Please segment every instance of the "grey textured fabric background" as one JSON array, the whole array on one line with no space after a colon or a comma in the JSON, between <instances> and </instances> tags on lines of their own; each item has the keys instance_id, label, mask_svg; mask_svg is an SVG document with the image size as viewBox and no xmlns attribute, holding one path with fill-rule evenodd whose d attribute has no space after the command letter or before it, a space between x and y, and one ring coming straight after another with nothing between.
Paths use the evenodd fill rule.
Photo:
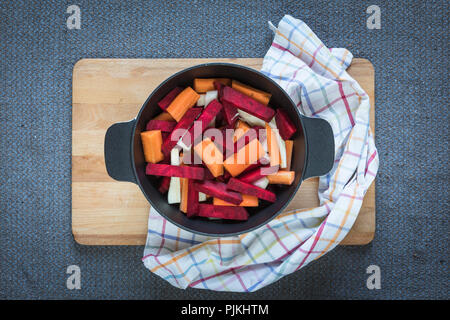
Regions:
<instances>
[{"instance_id":1,"label":"grey textured fabric background","mask_svg":"<svg viewBox=\"0 0 450 320\"><path fill-rule=\"evenodd\" d=\"M439 1L338 1L165 1L161 2L125 1L2 1L0 5L1 69L0 108L0 298L53 299L170 299L208 299L221 298L244 299L434 299L449 299L449 220L448 49L448 5ZM370 245L359 247L339 247L315 262L276 283L251 294L223 293L192 289L179 290L147 271L141 262L143 247L87 247L76 244L71 234L71 86L73 65L82 58L263 57L271 42L272 35L267 26L268 19L276 25L284 14L290 14L305 21L328 47L347 47L357 57L370 58L376 69L376 139L381 164L377 181L377 229L375 239ZM366 7L375 3L381 7L381 30L368 30ZM73 263L81 267L81 290L68 290L66 268ZM368 290L366 269L371 263L381 267L381 290ZM81 8L81 30L67 30L67 6L75 4Z\"/></svg>"}]
</instances>

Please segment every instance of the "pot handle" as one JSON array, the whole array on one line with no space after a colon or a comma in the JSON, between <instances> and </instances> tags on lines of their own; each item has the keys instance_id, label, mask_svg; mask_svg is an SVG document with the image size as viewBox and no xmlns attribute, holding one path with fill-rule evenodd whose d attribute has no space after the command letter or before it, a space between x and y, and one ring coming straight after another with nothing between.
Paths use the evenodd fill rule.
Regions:
<instances>
[{"instance_id":1,"label":"pot handle","mask_svg":"<svg viewBox=\"0 0 450 320\"><path fill-rule=\"evenodd\" d=\"M104 155L106 168L109 176L116 180L136 183L136 179L134 174L133 167L131 149L132 134L136 119L130 120L132 121L116 123L109 127L105 135L104 148Z\"/></svg>"},{"instance_id":2,"label":"pot handle","mask_svg":"<svg viewBox=\"0 0 450 320\"><path fill-rule=\"evenodd\" d=\"M333 168L335 148L333 131L330 124L326 120L319 118L304 117L303 120L307 145L307 156L304 174L303 175L303 180L311 177L320 176L328 173Z\"/></svg>"}]
</instances>

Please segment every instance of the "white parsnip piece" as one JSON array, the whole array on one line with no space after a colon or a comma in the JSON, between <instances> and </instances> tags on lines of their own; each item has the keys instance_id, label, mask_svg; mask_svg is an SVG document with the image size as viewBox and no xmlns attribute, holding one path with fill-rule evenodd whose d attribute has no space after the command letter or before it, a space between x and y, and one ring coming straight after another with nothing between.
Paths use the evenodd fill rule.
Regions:
<instances>
[{"instance_id":1,"label":"white parsnip piece","mask_svg":"<svg viewBox=\"0 0 450 320\"><path fill-rule=\"evenodd\" d=\"M181 193L180 178L178 177L171 177L170 182L170 184L168 192L168 203L171 204L180 203L181 199ZM171 150L171 165L174 165L179 166L180 164L180 153L179 155L180 150L176 147Z\"/></svg>"}]
</instances>

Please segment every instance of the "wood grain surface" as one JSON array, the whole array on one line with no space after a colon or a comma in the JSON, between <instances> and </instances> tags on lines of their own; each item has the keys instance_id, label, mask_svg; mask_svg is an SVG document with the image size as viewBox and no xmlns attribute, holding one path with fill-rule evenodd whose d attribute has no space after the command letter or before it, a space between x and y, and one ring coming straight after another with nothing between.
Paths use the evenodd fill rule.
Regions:
<instances>
[{"instance_id":1,"label":"wood grain surface","mask_svg":"<svg viewBox=\"0 0 450 320\"><path fill-rule=\"evenodd\" d=\"M106 171L103 154L104 150L104 136L108 127L114 123L133 119L150 93L164 80L174 73L187 67L207 62L228 62L240 64L259 70L262 63L262 58L226 58L222 59L83 59L77 62L73 71L72 153L72 229L75 240L84 245L144 245L147 233L147 220L150 206L138 186L131 183L116 181L109 177ZM366 194L360 213L352 229L341 244L350 245L363 245L372 241L375 231L375 182ZM374 129L374 68L368 60L355 58L348 71L357 80L370 97L371 105L371 128ZM298 192L286 210L315 207L319 204L318 195L318 178L312 178L303 182Z\"/></svg>"}]
</instances>

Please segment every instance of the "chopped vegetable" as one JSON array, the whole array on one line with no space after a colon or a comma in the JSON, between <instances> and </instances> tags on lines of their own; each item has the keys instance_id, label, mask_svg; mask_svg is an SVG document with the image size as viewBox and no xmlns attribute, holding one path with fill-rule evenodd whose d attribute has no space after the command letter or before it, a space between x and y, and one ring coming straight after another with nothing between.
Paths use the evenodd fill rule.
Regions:
<instances>
[{"instance_id":1,"label":"chopped vegetable","mask_svg":"<svg viewBox=\"0 0 450 320\"><path fill-rule=\"evenodd\" d=\"M169 190L171 178L169 177L162 177L160 181L160 187L159 185L158 191L163 194L165 194Z\"/></svg>"},{"instance_id":2,"label":"chopped vegetable","mask_svg":"<svg viewBox=\"0 0 450 320\"><path fill-rule=\"evenodd\" d=\"M280 152L275 133L269 125L270 124L266 124L267 143L269 156L270 156L270 165L273 166L279 166L280 164Z\"/></svg>"},{"instance_id":3,"label":"chopped vegetable","mask_svg":"<svg viewBox=\"0 0 450 320\"><path fill-rule=\"evenodd\" d=\"M181 93L177 95L175 99L169 105L166 110L176 121L180 121L187 111L194 106L199 98L199 95L190 87L186 87Z\"/></svg>"},{"instance_id":4,"label":"chopped vegetable","mask_svg":"<svg viewBox=\"0 0 450 320\"><path fill-rule=\"evenodd\" d=\"M195 165L197 166L201 166L199 167L205 168L205 170L204 169L205 175L204 181L205 180L214 180L215 178L212 172L208 169L206 169L207 168L209 167L203 165L203 164L201 165Z\"/></svg>"},{"instance_id":5,"label":"chopped vegetable","mask_svg":"<svg viewBox=\"0 0 450 320\"><path fill-rule=\"evenodd\" d=\"M246 123L240 120L238 120L236 126L233 137L233 141L234 143L247 132L250 128Z\"/></svg>"},{"instance_id":6,"label":"chopped vegetable","mask_svg":"<svg viewBox=\"0 0 450 320\"><path fill-rule=\"evenodd\" d=\"M218 100L218 91L216 90L212 90L214 91L210 91L206 92L205 99L205 105L207 106L214 100ZM216 116L217 116L222 109L221 107L219 111L215 116L214 116L210 122L205 125L207 127L215 127Z\"/></svg>"},{"instance_id":7,"label":"chopped vegetable","mask_svg":"<svg viewBox=\"0 0 450 320\"><path fill-rule=\"evenodd\" d=\"M266 189L269 184L269 179L266 177L264 177L252 183L254 185L260 188L265 189Z\"/></svg>"},{"instance_id":8,"label":"chopped vegetable","mask_svg":"<svg viewBox=\"0 0 450 320\"><path fill-rule=\"evenodd\" d=\"M199 202L202 202L207 200L207 195L201 192L199 192Z\"/></svg>"},{"instance_id":9,"label":"chopped vegetable","mask_svg":"<svg viewBox=\"0 0 450 320\"><path fill-rule=\"evenodd\" d=\"M162 137L162 141L165 141L170 135L170 133L168 132L161 132Z\"/></svg>"},{"instance_id":10,"label":"chopped vegetable","mask_svg":"<svg viewBox=\"0 0 450 320\"><path fill-rule=\"evenodd\" d=\"M216 206L209 204L199 204L199 211L198 216L202 217L217 218L232 220L248 220L249 215L245 208L243 207L218 206Z\"/></svg>"},{"instance_id":11,"label":"chopped vegetable","mask_svg":"<svg viewBox=\"0 0 450 320\"><path fill-rule=\"evenodd\" d=\"M214 90L206 92L205 97L205 106L208 106L210 102L214 100L218 100L218 92L217 90Z\"/></svg>"},{"instance_id":12,"label":"chopped vegetable","mask_svg":"<svg viewBox=\"0 0 450 320\"><path fill-rule=\"evenodd\" d=\"M170 114L166 112L163 112L161 113L157 116L154 118L152 119L154 120L158 120L171 121L175 121L175 120Z\"/></svg>"},{"instance_id":13,"label":"chopped vegetable","mask_svg":"<svg viewBox=\"0 0 450 320\"><path fill-rule=\"evenodd\" d=\"M202 112L203 108L190 108L183 117L177 124L171 134L164 142L162 147L162 151L167 158L170 152L177 143L180 137L179 136L180 132L178 129L182 130L183 129L187 130L192 124L200 113Z\"/></svg>"},{"instance_id":14,"label":"chopped vegetable","mask_svg":"<svg viewBox=\"0 0 450 320\"><path fill-rule=\"evenodd\" d=\"M162 132L168 133L172 132L176 125L176 122L172 121L158 120L151 120L147 123L146 127L146 131L155 130L159 130Z\"/></svg>"},{"instance_id":15,"label":"chopped vegetable","mask_svg":"<svg viewBox=\"0 0 450 320\"><path fill-rule=\"evenodd\" d=\"M235 80L232 80L232 88L250 97L263 104L264 105L268 105L270 99L272 95L271 94L239 82Z\"/></svg>"},{"instance_id":16,"label":"chopped vegetable","mask_svg":"<svg viewBox=\"0 0 450 320\"><path fill-rule=\"evenodd\" d=\"M258 205L258 198L254 196L243 194L242 195L242 202L237 206L248 207L257 207ZM213 204L215 205L228 206L236 206L236 205L225 201L221 199L213 197Z\"/></svg>"},{"instance_id":17,"label":"chopped vegetable","mask_svg":"<svg viewBox=\"0 0 450 320\"><path fill-rule=\"evenodd\" d=\"M265 125L265 121L254 116L242 110L238 109L237 110L238 114L240 118L247 122L249 124L253 126L260 126L264 127Z\"/></svg>"},{"instance_id":18,"label":"chopped vegetable","mask_svg":"<svg viewBox=\"0 0 450 320\"><path fill-rule=\"evenodd\" d=\"M295 178L295 172L293 171L287 171L281 170L276 173L268 175L267 177L269 181L270 184L274 184L291 185L293 182Z\"/></svg>"},{"instance_id":19,"label":"chopped vegetable","mask_svg":"<svg viewBox=\"0 0 450 320\"><path fill-rule=\"evenodd\" d=\"M199 199L199 192L194 188L193 183L194 185L194 180L190 179L188 181L187 203L187 208L186 212L188 217L194 216L198 213Z\"/></svg>"},{"instance_id":20,"label":"chopped vegetable","mask_svg":"<svg viewBox=\"0 0 450 320\"><path fill-rule=\"evenodd\" d=\"M291 168L292 153L293 149L293 140L285 140L286 152L286 160L287 166L286 164L286 169L288 172Z\"/></svg>"},{"instance_id":21,"label":"chopped vegetable","mask_svg":"<svg viewBox=\"0 0 450 320\"><path fill-rule=\"evenodd\" d=\"M222 109L222 105L216 100L212 100L207 106L200 115L195 121L193 126L188 130L189 134L186 134L182 139L183 144L188 148L190 148L194 142L195 145L198 142L197 139L207 128L209 124L220 111Z\"/></svg>"},{"instance_id":22,"label":"chopped vegetable","mask_svg":"<svg viewBox=\"0 0 450 320\"><path fill-rule=\"evenodd\" d=\"M252 171L262 166L263 164L262 165L261 160L264 158L259 159L257 162L250 165L239 175L239 177ZM264 164L267 165L269 164ZM228 172L227 170L226 172Z\"/></svg>"},{"instance_id":23,"label":"chopped vegetable","mask_svg":"<svg viewBox=\"0 0 450 320\"><path fill-rule=\"evenodd\" d=\"M223 89L223 93L222 100L227 102L231 104L237 108L242 110L256 117L268 122L274 117L275 113L273 109L266 106L257 101L234 89L230 87L225 86Z\"/></svg>"},{"instance_id":24,"label":"chopped vegetable","mask_svg":"<svg viewBox=\"0 0 450 320\"><path fill-rule=\"evenodd\" d=\"M239 118L238 109L231 104L225 101L222 101L225 119L225 120L230 127L234 127L234 126L236 122Z\"/></svg>"},{"instance_id":25,"label":"chopped vegetable","mask_svg":"<svg viewBox=\"0 0 450 320\"><path fill-rule=\"evenodd\" d=\"M152 130L148 131L141 132L141 138L145 159L145 161L154 164L164 159L164 154L161 152L162 140L161 130Z\"/></svg>"},{"instance_id":26,"label":"chopped vegetable","mask_svg":"<svg viewBox=\"0 0 450 320\"><path fill-rule=\"evenodd\" d=\"M178 166L163 164L158 164L148 163L146 169L146 174L149 175L176 177L186 178L198 180L203 180L205 176L205 169L200 167L184 166Z\"/></svg>"},{"instance_id":27,"label":"chopped vegetable","mask_svg":"<svg viewBox=\"0 0 450 320\"><path fill-rule=\"evenodd\" d=\"M218 91L218 95L219 101L221 101L223 104L222 97L223 89L225 86L226 85L222 83L217 81L214 81L214 85L215 89L216 90Z\"/></svg>"},{"instance_id":28,"label":"chopped vegetable","mask_svg":"<svg viewBox=\"0 0 450 320\"><path fill-rule=\"evenodd\" d=\"M243 201L242 197L240 193L228 190L227 189L227 185L221 182L206 180L202 182L198 182L194 183L194 187L196 190L231 203L238 205Z\"/></svg>"},{"instance_id":29,"label":"chopped vegetable","mask_svg":"<svg viewBox=\"0 0 450 320\"><path fill-rule=\"evenodd\" d=\"M251 141L254 139L257 139L257 135L256 131L252 128L248 130L243 135L238 138L238 139L234 144L234 150L235 154L237 152Z\"/></svg>"},{"instance_id":30,"label":"chopped vegetable","mask_svg":"<svg viewBox=\"0 0 450 320\"><path fill-rule=\"evenodd\" d=\"M178 177L171 177L170 180L170 185L168 195L168 202L169 204L180 203L181 199L181 195L180 178ZM180 166L181 163L180 158L179 149L175 148L171 150L171 165L178 166Z\"/></svg>"},{"instance_id":31,"label":"chopped vegetable","mask_svg":"<svg viewBox=\"0 0 450 320\"><path fill-rule=\"evenodd\" d=\"M223 154L225 159L226 158L234 154L233 143L231 142L232 140L233 134L233 130L226 130L229 128L223 128L221 129L222 139L216 139L216 137L213 141L214 143ZM230 143L226 142L230 141Z\"/></svg>"},{"instance_id":32,"label":"chopped vegetable","mask_svg":"<svg viewBox=\"0 0 450 320\"><path fill-rule=\"evenodd\" d=\"M193 152L192 148L191 148L183 150L180 156L184 164L192 165L197 163L201 163L201 159ZM179 142L177 146L178 147L179 147L180 141Z\"/></svg>"},{"instance_id":33,"label":"chopped vegetable","mask_svg":"<svg viewBox=\"0 0 450 320\"><path fill-rule=\"evenodd\" d=\"M227 171L234 177L241 173L252 164L258 161L265 153L260 142L256 139L251 141L236 153L229 157L224 161L224 166Z\"/></svg>"},{"instance_id":34,"label":"chopped vegetable","mask_svg":"<svg viewBox=\"0 0 450 320\"><path fill-rule=\"evenodd\" d=\"M162 100L158 102L158 105L164 112L170 104L183 90L183 88L181 87L176 87L170 91Z\"/></svg>"},{"instance_id":35,"label":"chopped vegetable","mask_svg":"<svg viewBox=\"0 0 450 320\"><path fill-rule=\"evenodd\" d=\"M295 126L289 118L289 117L286 112L281 109L277 109L275 117L277 127L279 130L280 136L284 139L282 140L287 140L291 138L292 136L297 130Z\"/></svg>"},{"instance_id":36,"label":"chopped vegetable","mask_svg":"<svg viewBox=\"0 0 450 320\"><path fill-rule=\"evenodd\" d=\"M205 78L207 79L201 78L198 78L194 79L193 84L194 90L198 93L205 93L209 91L215 90L214 82L218 82L228 86L232 85L231 84L231 79L225 78Z\"/></svg>"},{"instance_id":37,"label":"chopped vegetable","mask_svg":"<svg viewBox=\"0 0 450 320\"><path fill-rule=\"evenodd\" d=\"M222 177L224 182L228 182L231 177L231 174L227 171L225 171L223 176Z\"/></svg>"},{"instance_id":38,"label":"chopped vegetable","mask_svg":"<svg viewBox=\"0 0 450 320\"><path fill-rule=\"evenodd\" d=\"M276 200L276 196L273 192L263 189L251 184L243 182L235 178L231 178L228 183L227 185L227 189L242 193L242 194L246 194L255 196L261 199L271 202L275 202Z\"/></svg>"},{"instance_id":39,"label":"chopped vegetable","mask_svg":"<svg viewBox=\"0 0 450 320\"><path fill-rule=\"evenodd\" d=\"M264 126L260 126L256 125L251 128L254 129L256 131L258 140L262 143L262 142L266 140L266 136L265 121L263 125Z\"/></svg>"},{"instance_id":40,"label":"chopped vegetable","mask_svg":"<svg viewBox=\"0 0 450 320\"><path fill-rule=\"evenodd\" d=\"M211 122L210 127L216 127L214 128L220 127L225 124L225 120L224 116L223 105L221 110L216 116L215 121ZM211 125L214 124L214 126Z\"/></svg>"},{"instance_id":41,"label":"chopped vegetable","mask_svg":"<svg viewBox=\"0 0 450 320\"><path fill-rule=\"evenodd\" d=\"M275 136L279 150L280 162L280 167L284 170L287 166L286 153L286 148L285 143L281 136L277 127L275 119L272 119L270 123L269 124L273 130L272 131L275 135Z\"/></svg>"},{"instance_id":42,"label":"chopped vegetable","mask_svg":"<svg viewBox=\"0 0 450 320\"><path fill-rule=\"evenodd\" d=\"M205 106L205 102L206 94L200 94L196 104L198 106Z\"/></svg>"},{"instance_id":43,"label":"chopped vegetable","mask_svg":"<svg viewBox=\"0 0 450 320\"><path fill-rule=\"evenodd\" d=\"M181 183L181 192L180 211L187 213L188 201L188 185L189 179L185 178L181 178L180 181L181 179L180 185Z\"/></svg>"},{"instance_id":44,"label":"chopped vegetable","mask_svg":"<svg viewBox=\"0 0 450 320\"><path fill-rule=\"evenodd\" d=\"M201 158L213 176L213 177L217 177L223 175L223 155L214 143L208 137L195 146L194 150Z\"/></svg>"},{"instance_id":45,"label":"chopped vegetable","mask_svg":"<svg viewBox=\"0 0 450 320\"><path fill-rule=\"evenodd\" d=\"M254 170L239 176L239 180L240 180L247 183L252 183L270 174L272 174L276 173L279 169L278 165L273 167L268 166L264 166L258 168Z\"/></svg>"}]
</instances>

